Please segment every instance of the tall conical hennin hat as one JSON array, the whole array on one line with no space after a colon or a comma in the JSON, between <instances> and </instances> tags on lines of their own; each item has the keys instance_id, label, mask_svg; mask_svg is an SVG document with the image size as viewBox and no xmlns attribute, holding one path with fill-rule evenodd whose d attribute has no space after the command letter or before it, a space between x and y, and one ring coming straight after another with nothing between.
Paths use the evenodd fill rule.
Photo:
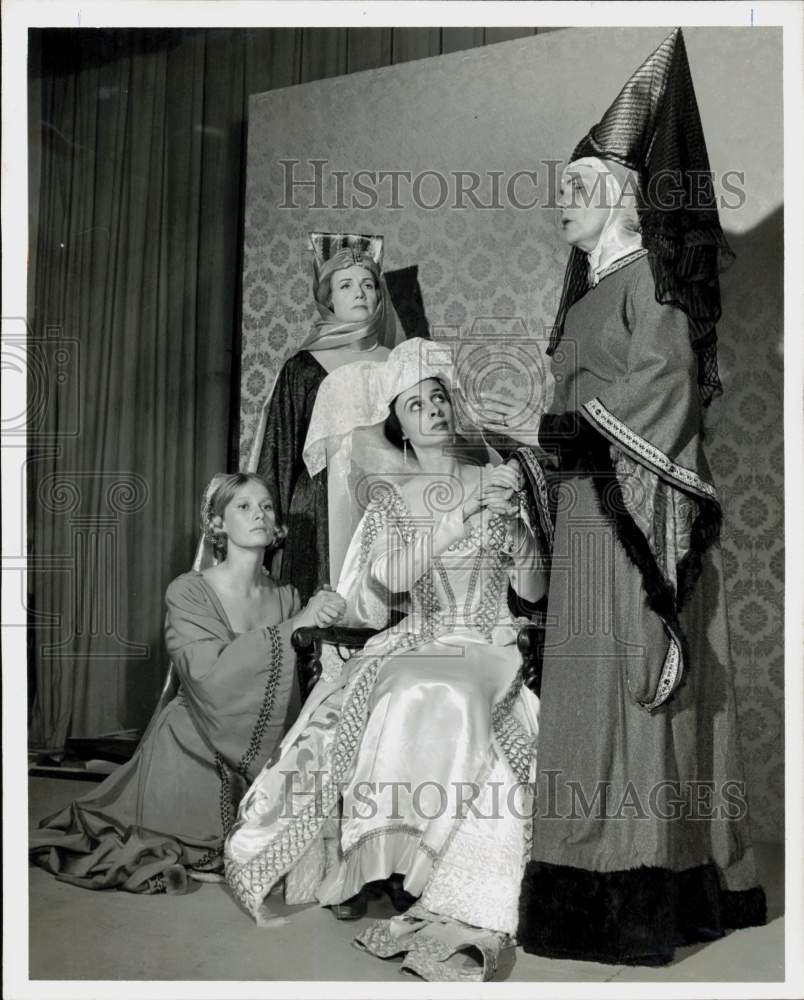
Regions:
<instances>
[{"instance_id":1,"label":"tall conical hennin hat","mask_svg":"<svg viewBox=\"0 0 804 1000\"><path fill-rule=\"evenodd\" d=\"M601 119L575 147L570 162L587 156L616 161L637 172L640 184L640 218L643 244L649 251L658 301L680 307L688 316L691 343L698 357L698 380L704 405L721 392L717 363L715 324L721 316L719 274L734 258L721 229L706 146L682 32L677 27L633 74ZM574 246L567 267L561 301L548 352L552 353L561 337L567 311L589 288L586 254Z\"/></svg>"}]
</instances>

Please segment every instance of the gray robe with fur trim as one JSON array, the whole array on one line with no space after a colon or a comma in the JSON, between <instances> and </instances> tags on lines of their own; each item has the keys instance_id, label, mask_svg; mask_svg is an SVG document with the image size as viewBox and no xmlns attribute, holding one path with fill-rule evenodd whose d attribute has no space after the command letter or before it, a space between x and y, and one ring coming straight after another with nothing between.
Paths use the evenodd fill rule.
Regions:
<instances>
[{"instance_id":1,"label":"gray robe with fur trim","mask_svg":"<svg viewBox=\"0 0 804 1000\"><path fill-rule=\"evenodd\" d=\"M676 944L745 924L735 910L750 909L749 924L764 920L764 899L756 883L740 757L721 558L717 542L721 512L701 443L701 416L696 367L683 311L656 302L649 257L643 256L613 270L571 308L553 363L557 386L553 411L542 423L540 441L560 455L553 495L555 522L543 671L537 814L534 824L532 858L524 883L520 938L526 949L541 954L620 962L665 961Z\"/></svg>"}]
</instances>

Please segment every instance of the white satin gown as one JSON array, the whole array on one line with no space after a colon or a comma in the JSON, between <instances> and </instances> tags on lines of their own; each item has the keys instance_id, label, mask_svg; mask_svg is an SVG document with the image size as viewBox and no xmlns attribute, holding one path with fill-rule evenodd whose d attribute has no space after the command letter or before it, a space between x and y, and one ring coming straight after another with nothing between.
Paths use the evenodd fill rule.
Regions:
<instances>
[{"instance_id":1,"label":"white satin gown","mask_svg":"<svg viewBox=\"0 0 804 1000\"><path fill-rule=\"evenodd\" d=\"M531 800L538 728L538 700L522 683L515 625L507 605L508 585L533 578L541 555L526 520L474 516L465 530L457 511L444 513L428 525L412 513L403 491L392 488L370 506L347 558L339 589L348 596L351 624L385 624L390 606L389 575L401 559L415 568L404 621L373 638L357 658L329 665L285 740L279 760L266 766L245 796L225 848L227 878L241 904L258 920L265 916L264 900L283 877L288 902L315 901L325 906L351 898L367 882L402 872L406 891L421 898L407 915L374 924L357 942L382 957L409 951L410 968L429 978L463 978L451 968L444 972L439 962L453 958L470 936L487 961L479 978L488 978L499 950L516 932L521 878L529 847ZM437 558L430 554L433 532L437 528L456 538Z\"/></svg>"}]
</instances>

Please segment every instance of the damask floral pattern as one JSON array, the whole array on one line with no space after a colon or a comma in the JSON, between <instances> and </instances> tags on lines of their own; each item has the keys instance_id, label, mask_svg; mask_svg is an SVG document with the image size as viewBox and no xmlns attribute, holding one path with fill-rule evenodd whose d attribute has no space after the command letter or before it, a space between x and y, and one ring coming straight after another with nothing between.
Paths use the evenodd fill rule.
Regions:
<instances>
[{"instance_id":1,"label":"damask floral pattern","mask_svg":"<svg viewBox=\"0 0 804 1000\"><path fill-rule=\"evenodd\" d=\"M733 267L722 277L723 317L719 326L719 355L724 394L708 448L714 476L724 508L723 547L732 649L736 667L737 699L753 833L757 839L781 840L784 823L784 485L782 221L780 212L748 234L729 236L738 257Z\"/></svg>"},{"instance_id":2,"label":"damask floral pattern","mask_svg":"<svg viewBox=\"0 0 804 1000\"><path fill-rule=\"evenodd\" d=\"M313 159L326 160L326 169L435 171L476 170L485 180L497 168L507 176L550 160L560 161L601 109L596 95L589 95L588 122L565 125L534 109L535 128L511 136L502 109L489 116L485 108L505 109L513 80L532 80L537 95L541 78L533 67L539 39L513 42L257 95L251 100L244 252L241 405L241 455L247 455L269 377L308 332L313 318L311 253L306 246L310 230L384 233L387 269L417 264L425 305L435 337L505 341L515 331L525 350L536 356L535 342L546 344L558 301L566 256L554 211L517 209L503 197L504 209L454 208L455 183L450 179L450 201L437 211L414 204L404 183L395 208L382 199L370 210L332 207L334 187L326 188L327 207L311 207L314 190L298 187L292 195L302 207L286 209L288 169L280 161L296 160L293 178L311 180ZM743 746L755 838L777 840L783 836L783 651L784 605L781 211L749 232L729 233L730 217L722 218L738 261L723 277L723 318L719 326L721 374L725 388L719 418L708 442L708 453L724 511L723 549ZM448 127L424 132L418 115L431 104L433 88L449 92L455 112ZM609 98L635 61L630 49L622 71L599 85ZM577 32L552 35L551 45L577 45ZM696 36L688 38L696 84L707 68L694 62ZM716 139L719 123L709 116L704 124ZM423 184L422 197L432 199L434 187ZM516 190L523 200L529 189L523 182ZM554 79L553 102L562 91ZM588 99L573 89L573 102ZM541 172L541 196L548 177Z\"/></svg>"}]
</instances>

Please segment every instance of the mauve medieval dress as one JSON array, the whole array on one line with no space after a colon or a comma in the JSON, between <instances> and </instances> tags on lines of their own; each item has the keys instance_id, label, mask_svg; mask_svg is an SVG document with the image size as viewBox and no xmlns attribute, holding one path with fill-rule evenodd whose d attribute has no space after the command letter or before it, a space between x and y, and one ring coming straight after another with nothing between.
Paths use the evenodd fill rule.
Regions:
<instances>
[{"instance_id":1,"label":"mauve medieval dress","mask_svg":"<svg viewBox=\"0 0 804 1000\"><path fill-rule=\"evenodd\" d=\"M295 588L279 586L276 622L240 635L234 632L214 588L196 571L181 575L167 588L166 646L180 685L177 694L158 707L133 758L85 796L43 821L28 842L32 860L62 880L91 889L117 888L146 894L165 890L164 872L174 864L203 872L220 869L222 844L246 788L273 754L300 707L294 654L290 644L291 618L300 608Z\"/></svg>"}]
</instances>

